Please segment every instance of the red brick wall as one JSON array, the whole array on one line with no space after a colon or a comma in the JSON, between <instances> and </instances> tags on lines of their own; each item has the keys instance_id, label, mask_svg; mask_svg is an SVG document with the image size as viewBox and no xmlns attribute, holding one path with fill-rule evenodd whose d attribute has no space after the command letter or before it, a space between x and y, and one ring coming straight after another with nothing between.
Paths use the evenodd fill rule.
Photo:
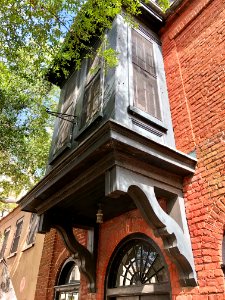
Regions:
<instances>
[{"instance_id":1,"label":"red brick wall","mask_svg":"<svg viewBox=\"0 0 225 300\"><path fill-rule=\"evenodd\" d=\"M39 271L36 289L35 300L54 300L54 287L57 283L58 278L61 268L66 260L71 255L64 246L63 240L60 236L56 231L57 230L52 229L49 233L46 234L45 239L42 255ZM81 244L86 245L87 240L86 231L77 229L75 229L74 232L78 240ZM86 282L85 278L81 275L81 281L82 285L81 294L86 294L87 290L85 282Z\"/></svg>"},{"instance_id":2,"label":"red brick wall","mask_svg":"<svg viewBox=\"0 0 225 300\"><path fill-rule=\"evenodd\" d=\"M98 260L97 271L98 276L97 285L98 293L95 300L104 300L104 289L106 270L110 259L116 247L122 239L129 235L133 233L144 233L156 242L161 249L163 249L163 244L161 238L155 237L152 230L143 219L138 210L134 210L119 217L115 218L108 222L102 224L100 231L100 240L98 257L102 259ZM164 250L161 251L167 263L171 279L173 278L173 285L172 287L175 292L179 286L177 268L166 254Z\"/></svg>"},{"instance_id":3,"label":"red brick wall","mask_svg":"<svg viewBox=\"0 0 225 300\"><path fill-rule=\"evenodd\" d=\"M97 293L95 294L88 293L87 282L84 276L81 276L80 300L104 300L104 289L106 270L110 259L114 250L120 241L128 235L132 233L137 233L139 232L144 233L153 239L158 244L160 248L163 248L162 240L155 237L151 229L143 219L138 211L136 210L128 213L104 223L100 226L99 247L98 252L97 273ZM69 256L68 252L64 247L62 240L55 230L52 230L46 234L45 240L39 273L37 286L35 300L54 300L54 285L56 285L59 273L63 264ZM180 290L179 286L177 269L163 250L162 252L168 266L171 279L173 278L173 291ZM82 244L86 244L86 232L83 230L76 230L75 235Z\"/></svg>"},{"instance_id":4,"label":"red brick wall","mask_svg":"<svg viewBox=\"0 0 225 300\"><path fill-rule=\"evenodd\" d=\"M225 220L225 99L225 0L197 0L195 1L183 1L183 5L168 21L162 33L163 51L167 82L173 122L176 144L177 148L186 153L196 150L198 162L197 169L194 177L186 181L185 190L186 211L194 255L199 287L190 291L190 296L198 292L200 295L187 298L188 299L225 299L224 288L224 277L220 267L221 261L221 246ZM184 295L176 299L186 299Z\"/></svg>"}]
</instances>

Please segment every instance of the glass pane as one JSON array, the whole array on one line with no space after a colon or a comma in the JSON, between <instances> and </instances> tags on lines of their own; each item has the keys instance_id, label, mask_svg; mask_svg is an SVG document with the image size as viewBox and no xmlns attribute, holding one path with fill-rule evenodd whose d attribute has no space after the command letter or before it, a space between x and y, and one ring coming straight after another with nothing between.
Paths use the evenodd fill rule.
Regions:
<instances>
[{"instance_id":1,"label":"glass pane","mask_svg":"<svg viewBox=\"0 0 225 300\"><path fill-rule=\"evenodd\" d=\"M79 300L79 293L75 292L61 292L59 295L59 300Z\"/></svg>"},{"instance_id":2,"label":"glass pane","mask_svg":"<svg viewBox=\"0 0 225 300\"><path fill-rule=\"evenodd\" d=\"M75 265L73 269L72 269L70 274L66 283L74 283L76 281L80 281L80 273L79 269L77 265Z\"/></svg>"},{"instance_id":3,"label":"glass pane","mask_svg":"<svg viewBox=\"0 0 225 300\"><path fill-rule=\"evenodd\" d=\"M58 286L56 288L57 294L56 299L59 300L78 300L79 298L80 277L80 272L78 267L73 261L69 261L64 267L61 272L61 274L60 278L58 282Z\"/></svg>"},{"instance_id":4,"label":"glass pane","mask_svg":"<svg viewBox=\"0 0 225 300\"><path fill-rule=\"evenodd\" d=\"M154 248L150 245L144 242L139 242L136 244L130 244L123 253L123 255L118 266L117 273L116 282L113 287L150 284L155 283L164 282L168 280L166 271L160 256Z\"/></svg>"}]
</instances>

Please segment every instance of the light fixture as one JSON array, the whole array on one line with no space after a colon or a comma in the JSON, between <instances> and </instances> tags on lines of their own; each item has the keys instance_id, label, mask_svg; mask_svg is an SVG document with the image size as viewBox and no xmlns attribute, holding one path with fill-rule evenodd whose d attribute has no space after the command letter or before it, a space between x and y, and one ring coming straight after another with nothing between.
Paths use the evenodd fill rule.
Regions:
<instances>
[{"instance_id":1,"label":"light fixture","mask_svg":"<svg viewBox=\"0 0 225 300\"><path fill-rule=\"evenodd\" d=\"M98 205L98 210L96 214L96 223L99 224L103 223L103 213L100 202Z\"/></svg>"}]
</instances>

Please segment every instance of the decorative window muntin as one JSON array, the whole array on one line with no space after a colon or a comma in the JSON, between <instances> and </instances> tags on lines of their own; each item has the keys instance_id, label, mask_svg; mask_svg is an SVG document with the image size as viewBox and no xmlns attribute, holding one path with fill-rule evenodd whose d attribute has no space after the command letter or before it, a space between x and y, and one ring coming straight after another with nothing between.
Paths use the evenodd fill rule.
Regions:
<instances>
[{"instance_id":1,"label":"decorative window muntin","mask_svg":"<svg viewBox=\"0 0 225 300\"><path fill-rule=\"evenodd\" d=\"M0 255L0 259L4 258L4 256L7 244L8 239L10 232L10 227L9 227L5 229L4 234L2 245Z\"/></svg>"},{"instance_id":2,"label":"decorative window muntin","mask_svg":"<svg viewBox=\"0 0 225 300\"><path fill-rule=\"evenodd\" d=\"M29 231L27 236L27 240L26 241L27 245L32 245L35 241L36 234L38 230L39 220L39 216L37 214L33 213L32 213L30 221Z\"/></svg>"},{"instance_id":3,"label":"decorative window muntin","mask_svg":"<svg viewBox=\"0 0 225 300\"><path fill-rule=\"evenodd\" d=\"M114 280L113 287L127 286L136 285L142 285L156 283L164 282L168 281L167 272L163 263L160 255L154 247L145 241L141 240L132 240L121 250L120 259L119 257L115 271L117 273Z\"/></svg>"},{"instance_id":4,"label":"decorative window muntin","mask_svg":"<svg viewBox=\"0 0 225 300\"><path fill-rule=\"evenodd\" d=\"M80 272L78 267L73 260L69 259L64 265L62 268L59 278L57 286L55 286L55 300L79 300L80 277Z\"/></svg>"},{"instance_id":5,"label":"decorative window muntin","mask_svg":"<svg viewBox=\"0 0 225 300\"><path fill-rule=\"evenodd\" d=\"M133 88L134 106L161 121L162 119L159 94L158 87L156 67L156 61L154 53L154 43L145 33L138 30L132 29L132 54L133 76Z\"/></svg>"},{"instance_id":6,"label":"decorative window muntin","mask_svg":"<svg viewBox=\"0 0 225 300\"><path fill-rule=\"evenodd\" d=\"M167 266L158 246L149 238L146 235L139 233L133 234L124 239L117 247L112 258L108 269L107 286L108 289L113 289L123 287L139 286L156 284L160 284L169 283L169 275L168 271Z\"/></svg>"},{"instance_id":7,"label":"decorative window muntin","mask_svg":"<svg viewBox=\"0 0 225 300\"><path fill-rule=\"evenodd\" d=\"M16 224L16 229L13 240L11 247L10 253L15 253L17 251L18 247L21 234L22 230L23 220L23 218L22 218L18 220Z\"/></svg>"}]
</instances>

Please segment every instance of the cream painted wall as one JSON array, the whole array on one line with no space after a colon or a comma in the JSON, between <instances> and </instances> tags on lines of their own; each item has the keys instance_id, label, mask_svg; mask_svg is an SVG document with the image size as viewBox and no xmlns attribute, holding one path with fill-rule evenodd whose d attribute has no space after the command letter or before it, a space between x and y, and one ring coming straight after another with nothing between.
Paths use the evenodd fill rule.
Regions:
<instances>
[{"instance_id":1,"label":"cream painted wall","mask_svg":"<svg viewBox=\"0 0 225 300\"><path fill-rule=\"evenodd\" d=\"M44 235L36 234L36 236L34 244L28 247L27 246L26 241L29 229L31 214L26 212L21 212L20 208L18 207L8 215L1 220L0 221L0 232L2 236L6 228L11 227L10 232L5 252L4 257L6 261L14 289L16 294L17 300L33 300L35 295L36 285L39 268L42 252L44 239ZM10 254L10 250L14 236L16 228L16 221L23 217L23 223L22 230L17 251L15 254ZM4 262L0 261L0 277L2 273L3 263ZM1 237L0 250L1 250L2 243L2 239Z\"/></svg>"}]
</instances>

